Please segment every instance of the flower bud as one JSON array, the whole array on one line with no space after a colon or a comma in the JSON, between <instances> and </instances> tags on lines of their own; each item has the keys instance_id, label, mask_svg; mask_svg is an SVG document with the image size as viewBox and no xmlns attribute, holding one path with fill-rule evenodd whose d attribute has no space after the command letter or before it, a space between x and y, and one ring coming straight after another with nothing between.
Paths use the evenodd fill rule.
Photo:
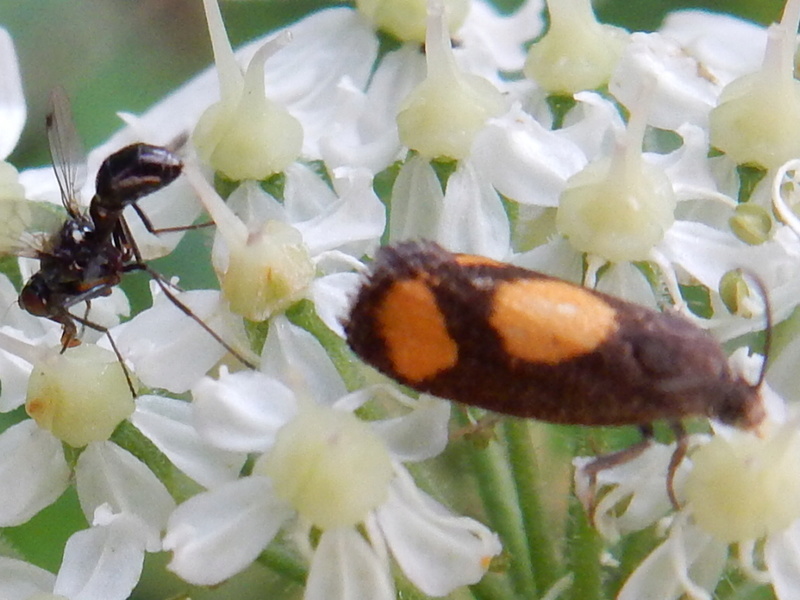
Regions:
<instances>
[{"instance_id":1,"label":"flower bud","mask_svg":"<svg viewBox=\"0 0 800 600\"><path fill-rule=\"evenodd\" d=\"M798 16L795 8L794 14L785 14L781 24L770 28L763 66L760 71L738 78L726 86L720 95L718 106L711 111L709 118L711 144L725 153L738 164L756 164L768 168L776 168L791 159L800 156L800 83L794 79L794 55Z\"/></svg>"},{"instance_id":2,"label":"flower bud","mask_svg":"<svg viewBox=\"0 0 800 600\"><path fill-rule=\"evenodd\" d=\"M625 30L598 23L593 13L590 0L551 0L548 4L550 24L547 34L530 48L524 68L524 75L534 81L546 91L552 94L569 95L585 90L597 89L607 84L622 53L629 34Z\"/></svg>"},{"instance_id":3,"label":"flower bud","mask_svg":"<svg viewBox=\"0 0 800 600\"><path fill-rule=\"evenodd\" d=\"M375 27L385 31L402 41L415 41L421 43L425 42L427 10L428 0L356 0L356 9L373 23ZM442 0L446 10L449 34L453 34L461 27L465 20L469 9L469 0Z\"/></svg>"},{"instance_id":4,"label":"flower bud","mask_svg":"<svg viewBox=\"0 0 800 600\"><path fill-rule=\"evenodd\" d=\"M123 367L114 353L92 344L83 344L64 353L49 354L34 366L29 380L26 404L26 410L39 426L73 447L82 447L91 442L107 440L118 425L133 413L135 406Z\"/></svg>"},{"instance_id":5,"label":"flower bud","mask_svg":"<svg viewBox=\"0 0 800 600\"><path fill-rule=\"evenodd\" d=\"M427 77L406 98L397 117L398 132L402 143L427 158L447 158L457 160L463 159L469 154L474 138L490 117L500 115L505 107L502 95L490 82L478 76L461 72L455 61L441 10L431 10L428 20L428 29L426 40Z\"/></svg>"},{"instance_id":6,"label":"flower bud","mask_svg":"<svg viewBox=\"0 0 800 600\"><path fill-rule=\"evenodd\" d=\"M219 264L218 273L222 292L233 312L254 321L263 321L275 312L283 310L303 298L315 274L315 269L300 233L290 225L277 221L269 221L257 231L250 233L245 240L227 239L228 249L227 264Z\"/></svg>"},{"instance_id":7,"label":"flower bud","mask_svg":"<svg viewBox=\"0 0 800 600\"><path fill-rule=\"evenodd\" d=\"M205 3L220 81L221 100L211 106L201 115L193 134L194 144L201 159L232 180L262 180L282 171L299 156L302 147L303 131L300 122L285 109L265 96L264 67L266 59L285 43L285 38L269 41L257 51L251 60L244 77L235 62L216 4L211 0Z\"/></svg>"},{"instance_id":8,"label":"flower bud","mask_svg":"<svg viewBox=\"0 0 800 600\"><path fill-rule=\"evenodd\" d=\"M662 170L639 159L634 165L626 166L624 159L614 156L591 164L568 180L567 186L560 199L556 220L559 231L568 238L572 246L580 251L598 255L611 262L645 260L651 248L660 242L673 222L676 202L671 183Z\"/></svg>"}]
</instances>

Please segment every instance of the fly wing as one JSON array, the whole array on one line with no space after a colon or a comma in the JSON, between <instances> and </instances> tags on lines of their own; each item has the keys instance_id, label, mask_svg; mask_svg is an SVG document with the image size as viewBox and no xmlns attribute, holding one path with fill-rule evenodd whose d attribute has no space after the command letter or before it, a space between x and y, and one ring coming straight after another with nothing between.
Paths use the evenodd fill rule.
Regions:
<instances>
[{"instance_id":1,"label":"fly wing","mask_svg":"<svg viewBox=\"0 0 800 600\"><path fill-rule=\"evenodd\" d=\"M58 86L51 91L49 110L46 119L47 132L52 162L58 184L60 188L63 205L71 217L77 217L80 213L77 202L77 194L86 179L86 155L74 124L70 105L66 92L62 87Z\"/></svg>"},{"instance_id":2,"label":"fly wing","mask_svg":"<svg viewBox=\"0 0 800 600\"><path fill-rule=\"evenodd\" d=\"M9 255L37 258L49 252L51 241L65 221L65 216L63 212L58 206L45 202L30 201L22 197L0 199L0 256Z\"/></svg>"}]
</instances>

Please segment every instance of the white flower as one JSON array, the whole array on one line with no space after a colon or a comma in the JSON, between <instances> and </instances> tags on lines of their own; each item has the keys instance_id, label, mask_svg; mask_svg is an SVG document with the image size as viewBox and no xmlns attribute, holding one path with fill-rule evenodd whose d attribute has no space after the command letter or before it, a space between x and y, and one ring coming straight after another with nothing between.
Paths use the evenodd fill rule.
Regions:
<instances>
[{"instance_id":1,"label":"white flower","mask_svg":"<svg viewBox=\"0 0 800 600\"><path fill-rule=\"evenodd\" d=\"M353 597L394 598L388 555L390 551L408 578L425 593L443 596L459 586L478 581L485 572L490 558L501 550L496 537L476 522L453 514L418 490L398 461L424 461L444 448L449 407L440 401L405 401L413 410L404 417L368 423L359 420L351 411L363 405L376 391L368 389L348 394L321 346L310 335L279 317L273 320L264 353L264 373L222 373L219 380L205 379L193 391L198 430L211 442L228 450L260 452L252 475L211 489L182 504L171 517L164 545L175 553L169 567L189 582L208 585L222 581L247 567L291 520L296 521L294 538L311 561L304 598L348 598ZM320 533L317 543L312 542L312 529ZM366 537L355 526L363 525Z\"/></svg>"},{"instance_id":2,"label":"white flower","mask_svg":"<svg viewBox=\"0 0 800 600\"><path fill-rule=\"evenodd\" d=\"M624 600L646 597L651 599L676 600L684 595L696 600L710 599L729 561L730 545L738 545L738 568L757 582L771 584L778 599L792 598L800 583L800 561L795 550L800 540L800 489L798 485L800 438L797 415L785 420L785 406L769 387L763 386L761 392L766 401L771 419L760 435L717 426L716 436L694 436L690 458L683 461L675 479L676 494L682 505L679 513L663 521L669 528L667 537L637 568L624 585L618 598ZM598 487L609 489L596 506L595 519L601 533L612 541L627 533L643 529L665 517L671 508L665 493L664 477L675 447L655 445L632 461L598 473ZM754 378L761 366L761 357L748 357L738 351L731 360ZM578 493L588 499L585 475L581 469L586 459L576 459ZM766 569L762 571L756 565L763 564Z\"/></svg>"},{"instance_id":3,"label":"white flower","mask_svg":"<svg viewBox=\"0 0 800 600\"><path fill-rule=\"evenodd\" d=\"M243 183L225 203L203 179L190 170L189 175L207 209L217 223L218 231L213 252L213 260L225 297L236 311L253 320L263 320L303 298L313 299L319 315L328 327L341 334L340 316L346 311L348 293L357 283L357 274L344 272L361 265L357 258L373 251L385 225L385 208L372 189L372 178L365 169L340 169L334 172L333 190L309 168L297 164L287 168L283 204L252 183ZM323 275L314 277L317 270Z\"/></svg>"}]
</instances>

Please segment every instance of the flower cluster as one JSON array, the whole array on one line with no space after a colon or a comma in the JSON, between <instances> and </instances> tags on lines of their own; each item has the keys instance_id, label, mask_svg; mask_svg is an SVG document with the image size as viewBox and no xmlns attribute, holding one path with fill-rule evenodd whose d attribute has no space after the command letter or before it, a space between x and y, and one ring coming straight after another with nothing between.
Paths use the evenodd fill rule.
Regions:
<instances>
[{"instance_id":1,"label":"flower cluster","mask_svg":"<svg viewBox=\"0 0 800 600\"><path fill-rule=\"evenodd\" d=\"M0 436L0 527L24 524L74 485L87 526L70 536L57 576L12 556L0 558L0 597L16 600L39 594L78 600L124 600L141 577L146 552L170 552L169 568L189 586L218 586L258 563L303 586L306 600L442 596L471 585L482 598L543 597L606 587L621 598L710 598L726 574L748 585L771 585L779 599L794 598L799 587L800 418L788 402L797 390L800 337L792 334L800 297L800 84L793 78L800 0L788 0L781 22L767 29L726 16L694 11L673 12L656 33L633 33L597 22L588 0L530 0L506 17L481 0L358 0L353 8L328 8L233 52L216 1L203 0L216 64L141 116L123 115L126 126L88 155L87 173L126 144L142 141L176 149L184 159L184 177L137 203L124 216L144 260L172 253L185 234L213 221L213 245L205 257L220 282L216 289L181 290L178 279L153 281L151 307L131 317L126 295L118 289L67 308L84 329L80 346L63 348L62 320L41 319L17 306L18 285L38 269L51 232L66 218L57 211L62 183L49 168L22 171L0 161L0 254L20 256L15 272L0 276L0 411L19 417ZM501 427L501 440L478 440L485 426L460 409L451 432L451 406L437 398L411 395L365 368L347 351L342 324L363 270L381 244L423 237L452 250L512 262L655 308L667 306L736 346L759 347L769 312L776 323L768 384L761 387L770 418L758 435L714 426L713 435L695 435L674 480L680 509L671 506L664 483L674 447L656 443L634 459L588 476L583 458L575 459L575 490L589 510L562 501L570 481L558 431L512 421ZM13 43L0 28L0 155L8 157L24 124L25 111ZM741 349L732 358L734 368L755 382L763 361ZM650 541L647 557L627 542L633 531ZM87 183L76 200L85 206L95 191ZM738 546L738 564L729 561L730 547Z\"/></svg>"}]
</instances>

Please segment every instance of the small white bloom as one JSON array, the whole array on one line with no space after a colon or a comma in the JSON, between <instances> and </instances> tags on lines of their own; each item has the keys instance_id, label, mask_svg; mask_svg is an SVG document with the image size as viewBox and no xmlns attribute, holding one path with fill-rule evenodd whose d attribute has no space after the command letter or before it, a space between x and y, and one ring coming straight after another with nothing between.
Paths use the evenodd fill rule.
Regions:
<instances>
[{"instance_id":1,"label":"small white bloom","mask_svg":"<svg viewBox=\"0 0 800 600\"><path fill-rule=\"evenodd\" d=\"M222 374L218 382L206 379L194 389L199 431L225 448L260 452L252 475L201 494L178 507L170 521L164 545L174 553L170 568L192 583L214 584L233 575L250 564L292 516L297 519L306 542L311 525L321 532L312 556L305 598L348 598L358 588L364 597L389 599L394 595L385 545L392 553L409 579L425 592L442 596L459 586L477 582L500 547L496 537L473 520L455 516L417 490L396 459L423 460L440 451L446 442L447 404L440 402L403 401L415 408L407 417L373 424L359 420L352 412L371 398L371 389L346 394L342 383L318 341L279 317L274 320L268 337L263 368L273 376L252 373ZM366 526L367 539L356 529L358 524ZM240 438L235 429L242 426L245 434Z\"/></svg>"},{"instance_id":2,"label":"small white bloom","mask_svg":"<svg viewBox=\"0 0 800 600\"><path fill-rule=\"evenodd\" d=\"M797 416L781 423L783 411L782 400L765 385L762 390L771 418L760 436L720 426L713 437L694 437L690 457L682 462L675 481L676 494L682 506L678 514L665 521L669 527L667 538L643 561L626 582L618 597L625 600L644 597L656 599L675 600L685 594L694 599L711 599L728 561L731 544L739 545L739 566L743 573L759 582L772 584L778 599L790 599L799 584L800 564L795 551L800 520L800 487L797 482L800 435ZM664 478L673 450L672 446L655 445L634 460L599 473L598 482L611 490L597 504L596 518L600 531L612 540L625 533L642 529L663 518L670 509L665 493ZM760 357L746 357L738 351L731 359L753 379L761 365ZM579 493L586 494L586 481L580 469L576 474ZM766 570L760 571L755 565L764 563Z\"/></svg>"}]
</instances>

